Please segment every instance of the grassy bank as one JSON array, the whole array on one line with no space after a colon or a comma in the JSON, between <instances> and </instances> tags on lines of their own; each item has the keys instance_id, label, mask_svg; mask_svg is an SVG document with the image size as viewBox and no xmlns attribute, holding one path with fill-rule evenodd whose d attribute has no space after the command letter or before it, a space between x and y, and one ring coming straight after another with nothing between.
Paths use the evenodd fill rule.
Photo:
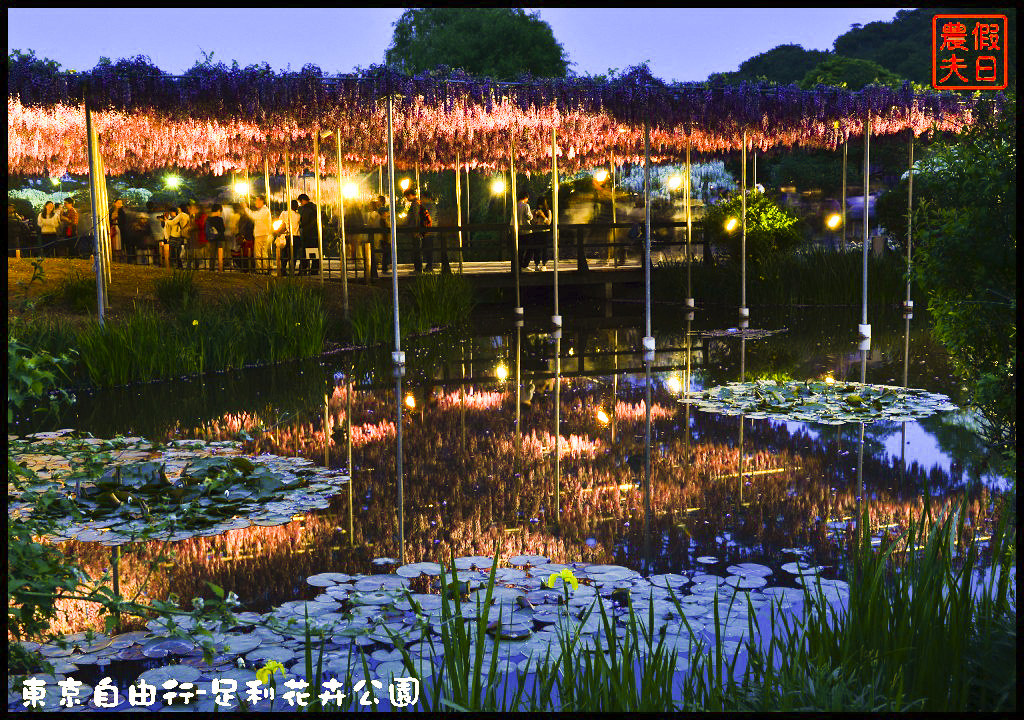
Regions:
<instances>
[{"instance_id":1,"label":"grassy bank","mask_svg":"<svg viewBox=\"0 0 1024 720\"><path fill-rule=\"evenodd\" d=\"M10 260L8 283L8 334L30 347L57 355L75 351L69 385L111 386L237 369L241 367L315 357L323 353L326 341L372 345L390 341L393 333L391 294L384 289L349 283L350 322L344 323L342 285L336 282L321 283L315 278L264 278L232 273L184 272L134 265L115 266L110 287L110 306L103 329L95 322L96 292L88 261L48 259L35 264L30 260ZM464 278L451 275L427 275L416 278L404 289L400 301L403 335L422 333L435 328L464 324L473 306L472 288Z\"/></svg>"},{"instance_id":2,"label":"grassy bank","mask_svg":"<svg viewBox=\"0 0 1024 720\"><path fill-rule=\"evenodd\" d=\"M746 294L748 305L860 305L862 292L862 256L860 252L839 253L828 250L815 249L807 251L770 256L758 265L748 262ZM732 264L706 265L698 262L692 269L693 296L697 301L738 302L741 294L740 266ZM868 273L868 299L871 304L898 304L906 297L905 260L890 253L880 258L869 256ZM686 298L686 262L664 262L657 265L652 276L653 290L656 296L681 302Z\"/></svg>"}]
</instances>

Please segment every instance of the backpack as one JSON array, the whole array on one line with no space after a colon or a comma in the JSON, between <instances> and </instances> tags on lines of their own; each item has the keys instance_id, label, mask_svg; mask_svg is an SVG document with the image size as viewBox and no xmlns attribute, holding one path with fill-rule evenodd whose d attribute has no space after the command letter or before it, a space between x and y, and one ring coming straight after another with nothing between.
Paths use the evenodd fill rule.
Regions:
<instances>
[{"instance_id":1,"label":"backpack","mask_svg":"<svg viewBox=\"0 0 1024 720\"><path fill-rule=\"evenodd\" d=\"M432 220L430 216L429 212L425 204L420 203L420 225L423 227L432 227Z\"/></svg>"}]
</instances>

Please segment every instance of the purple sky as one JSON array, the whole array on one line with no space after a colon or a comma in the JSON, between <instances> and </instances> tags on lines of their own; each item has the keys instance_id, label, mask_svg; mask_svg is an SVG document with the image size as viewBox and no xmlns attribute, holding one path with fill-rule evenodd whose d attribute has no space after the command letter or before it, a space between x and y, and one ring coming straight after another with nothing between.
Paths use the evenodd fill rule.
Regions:
<instances>
[{"instance_id":1,"label":"purple sky","mask_svg":"<svg viewBox=\"0 0 1024 720\"><path fill-rule=\"evenodd\" d=\"M144 53L166 72L183 72L201 57L200 49L215 52L214 60L237 60L243 65L266 61L276 70L313 63L331 74L381 62L402 8L290 9L154 9L8 8L8 49L35 50L38 55L58 60L65 68L84 70L93 67L101 55L115 59ZM700 81L713 72L735 70L744 59L784 43L797 43L809 49L830 49L835 38L855 23L892 20L896 8L739 9L727 8L683 9L545 8L538 13L550 24L578 73L599 73L649 60L653 74L666 80Z\"/></svg>"}]
</instances>

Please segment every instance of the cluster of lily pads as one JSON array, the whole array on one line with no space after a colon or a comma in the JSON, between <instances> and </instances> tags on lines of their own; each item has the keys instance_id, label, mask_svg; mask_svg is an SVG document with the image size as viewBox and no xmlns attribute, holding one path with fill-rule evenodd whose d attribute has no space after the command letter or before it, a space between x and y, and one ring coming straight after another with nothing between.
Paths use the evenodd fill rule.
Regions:
<instances>
[{"instance_id":1,"label":"cluster of lily pads","mask_svg":"<svg viewBox=\"0 0 1024 720\"><path fill-rule=\"evenodd\" d=\"M700 333L700 338L707 338L740 337L745 339L754 340L763 339L781 333L787 332L789 328L779 328L774 330L750 328L727 328L729 329L708 330Z\"/></svg>"},{"instance_id":2,"label":"cluster of lily pads","mask_svg":"<svg viewBox=\"0 0 1024 720\"><path fill-rule=\"evenodd\" d=\"M727 415L743 415L752 419L769 418L835 425L883 420L898 422L922 419L938 412L950 411L958 409L947 396L918 389L850 382L814 381L791 381L784 383L768 380L759 380L753 382L733 383L708 389L685 400L702 410Z\"/></svg>"},{"instance_id":3,"label":"cluster of lily pads","mask_svg":"<svg viewBox=\"0 0 1024 720\"><path fill-rule=\"evenodd\" d=\"M71 539L114 546L159 536L175 541L197 536L211 536L252 525L273 526L288 523L297 514L328 507L329 498L348 482L347 475L319 467L308 460L267 455L249 456L241 454L238 442L173 441L163 448L138 437L102 440L69 436L67 431L10 439L15 460L34 471L35 479L13 495L9 488L9 514L28 512L34 496L51 489L66 496L72 507L50 506L51 519L60 520L61 534L51 538L55 543Z\"/></svg>"},{"instance_id":4,"label":"cluster of lily pads","mask_svg":"<svg viewBox=\"0 0 1024 720\"><path fill-rule=\"evenodd\" d=\"M324 648L322 681L337 677L348 693L362 679L370 688L375 679L386 689L394 679L415 676L428 689L443 670L445 649L441 638L444 624L486 617L482 664L474 669L488 682L512 682L540 671L562 672L560 633L576 638L575 653L591 653L623 640L633 622L664 641L664 647L678 655L678 667L685 670L691 657L702 651L702 644L720 641L724 654L733 656L758 622L748 612L802 612L806 588L820 594L841 613L847 604L849 588L845 582L820 578L822 568L794 560L777 570L753 562L726 566L724 576L710 572L726 565L714 557L698 557L699 571L649 576L617 565L559 564L537 555L511 556L495 570L490 606L483 606L493 559L489 557L459 557L450 571L431 561L402 565L389 574L359 575L329 572L307 577L307 584L324 591L310 601L289 601L265 614L246 612L236 615L236 627L210 627L215 650L212 658L198 645L173 637L165 619L150 621L147 630L113 636L79 634L64 638L65 644L27 645L54 664L54 676L38 676L47 682L47 701L59 699L58 679L86 665L98 665L102 678L106 666L118 661L160 662L137 677L160 688L164 682L191 683L207 692L191 709L213 711L212 681L233 679L242 690L268 662L280 663L286 676L276 682L306 678L305 649L307 627L317 635L316 650ZM440 589L442 571L453 600L458 599L456 618L445 617ZM21 705L20 686L9 684L9 708ZM486 678L494 656L503 678ZM616 636L609 638L601 616L602 607ZM279 697L273 709L290 709ZM473 649L480 641L470 632ZM768 584L772 578L788 584ZM126 699L120 709L131 709Z\"/></svg>"}]
</instances>

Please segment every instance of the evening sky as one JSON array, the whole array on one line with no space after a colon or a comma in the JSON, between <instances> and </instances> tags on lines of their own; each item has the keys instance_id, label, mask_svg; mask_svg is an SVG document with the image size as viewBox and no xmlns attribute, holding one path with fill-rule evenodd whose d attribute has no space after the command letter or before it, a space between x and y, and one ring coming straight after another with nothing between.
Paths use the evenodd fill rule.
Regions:
<instances>
[{"instance_id":1,"label":"evening sky","mask_svg":"<svg viewBox=\"0 0 1024 720\"><path fill-rule=\"evenodd\" d=\"M103 56L115 59L148 54L157 67L172 73L182 73L202 57L201 50L214 53L213 62L237 60L242 66L267 61L274 70L299 69L309 62L332 74L381 63L402 8L293 9L9 8L8 13L8 49L35 50L38 55L59 61L65 69L88 70ZM581 74L599 74L648 61L653 75L665 80L702 81L712 72L734 71L743 60L781 44L796 43L807 49L831 49L834 39L855 24L892 20L897 8L822 8L806 9L740 8L544 8L539 11L567 52L574 72Z\"/></svg>"}]
</instances>

